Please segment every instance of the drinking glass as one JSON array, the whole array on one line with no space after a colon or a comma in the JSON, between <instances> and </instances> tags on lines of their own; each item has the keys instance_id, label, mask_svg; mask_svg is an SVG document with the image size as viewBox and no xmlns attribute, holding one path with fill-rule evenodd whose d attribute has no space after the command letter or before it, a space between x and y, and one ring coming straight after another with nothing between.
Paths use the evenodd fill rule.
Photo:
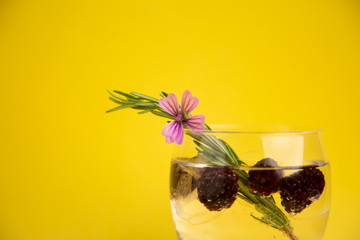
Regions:
<instances>
[{"instance_id":1,"label":"drinking glass","mask_svg":"<svg viewBox=\"0 0 360 240\"><path fill-rule=\"evenodd\" d=\"M171 162L170 186L171 208L178 239L187 240L211 240L266 239L319 240L323 238L327 222L330 205L330 169L322 133L319 129L304 129L288 126L214 126L211 131L209 127L201 133L185 129L184 143L175 147Z\"/></svg>"}]
</instances>

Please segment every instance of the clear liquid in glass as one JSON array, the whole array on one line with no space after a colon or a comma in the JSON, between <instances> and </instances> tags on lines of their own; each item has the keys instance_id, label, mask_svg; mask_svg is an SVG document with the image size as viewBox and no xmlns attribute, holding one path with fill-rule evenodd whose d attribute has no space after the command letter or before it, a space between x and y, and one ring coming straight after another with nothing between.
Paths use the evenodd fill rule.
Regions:
<instances>
[{"instance_id":1,"label":"clear liquid in glass","mask_svg":"<svg viewBox=\"0 0 360 240\"><path fill-rule=\"evenodd\" d=\"M284 240L289 240L289 237L283 232L273 228L251 217L251 214L261 217L252 204L248 203L238 197L230 208L220 211L210 211L198 200L197 183L201 173L208 165L201 163L192 163L190 159L177 159L172 161L171 166L171 179L170 183L171 197L171 207L178 238L184 240L221 240L225 239L230 240L240 239L245 240L273 239ZM328 163L323 163L320 161L314 161L314 165L324 174L325 180L325 186L323 191L319 198L302 211L296 215L287 213L281 203L281 198L279 192L272 194L275 200L276 205L283 211L290 221L294 229L294 234L301 240L321 240L324 234L330 207L330 171ZM282 169L284 176L288 176L297 171L301 171L302 167L287 167ZM237 167L238 169L247 171L252 168L245 168Z\"/></svg>"}]
</instances>

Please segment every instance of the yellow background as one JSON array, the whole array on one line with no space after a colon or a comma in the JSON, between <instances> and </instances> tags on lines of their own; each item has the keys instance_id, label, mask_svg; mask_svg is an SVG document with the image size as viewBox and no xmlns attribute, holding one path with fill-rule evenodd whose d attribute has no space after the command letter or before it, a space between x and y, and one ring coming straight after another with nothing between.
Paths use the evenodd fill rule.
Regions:
<instances>
[{"instance_id":1,"label":"yellow background","mask_svg":"<svg viewBox=\"0 0 360 240\"><path fill-rule=\"evenodd\" d=\"M360 3L355 0L284 1L91 1L1 0L0 5L0 85L1 128L0 195L0 240L87 240L116 239L176 239L170 212L168 188L170 145L166 144L160 133L166 121L151 115L138 115L131 109L105 115L105 111L116 106L107 99L106 89L141 92L157 97L160 91L173 92L179 95L187 88L200 99L200 105L193 113L206 115L207 123L251 123L284 124L321 127L324 131L332 168L332 208L325 239L360 239L359 143L360 57Z\"/></svg>"}]
</instances>

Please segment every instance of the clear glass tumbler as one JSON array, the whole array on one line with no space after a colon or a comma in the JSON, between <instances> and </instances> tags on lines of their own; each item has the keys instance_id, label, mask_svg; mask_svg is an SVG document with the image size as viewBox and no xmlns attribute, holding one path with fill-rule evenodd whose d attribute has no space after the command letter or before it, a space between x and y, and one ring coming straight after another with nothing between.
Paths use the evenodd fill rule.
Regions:
<instances>
[{"instance_id":1,"label":"clear glass tumbler","mask_svg":"<svg viewBox=\"0 0 360 240\"><path fill-rule=\"evenodd\" d=\"M327 222L330 205L330 169L321 130L304 130L288 126L222 127L218 126L211 130L206 130L201 133L185 130L184 143L175 147L171 163L170 189L172 214L177 233L178 239L189 240L207 240L270 239L319 240L323 238Z\"/></svg>"}]
</instances>

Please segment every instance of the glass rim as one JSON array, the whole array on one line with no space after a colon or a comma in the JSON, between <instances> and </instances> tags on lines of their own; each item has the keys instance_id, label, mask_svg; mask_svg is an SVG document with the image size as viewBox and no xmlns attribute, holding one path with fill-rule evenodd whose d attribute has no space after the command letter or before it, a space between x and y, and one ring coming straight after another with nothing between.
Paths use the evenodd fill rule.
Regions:
<instances>
[{"instance_id":1,"label":"glass rim","mask_svg":"<svg viewBox=\"0 0 360 240\"><path fill-rule=\"evenodd\" d=\"M201 131L202 134L217 134L215 133L224 134L228 133L245 134L320 134L324 131L320 128L308 127L297 126L293 125L286 125L278 124L280 125L258 124L214 124L209 126L211 127L211 131L206 129ZM194 131L191 129L184 129L185 132L189 132Z\"/></svg>"},{"instance_id":2,"label":"glass rim","mask_svg":"<svg viewBox=\"0 0 360 240\"><path fill-rule=\"evenodd\" d=\"M300 164L298 165L286 165L274 167L258 167L245 165L227 166L217 165L202 163L191 162L181 161L180 159L172 158L171 160L174 162L184 166L202 168L221 168L226 167L226 168L249 171L250 170L266 171L273 170L299 170L307 168L315 168L327 166L330 164L328 161L315 161L314 160L312 164L309 163L305 165Z\"/></svg>"}]
</instances>

